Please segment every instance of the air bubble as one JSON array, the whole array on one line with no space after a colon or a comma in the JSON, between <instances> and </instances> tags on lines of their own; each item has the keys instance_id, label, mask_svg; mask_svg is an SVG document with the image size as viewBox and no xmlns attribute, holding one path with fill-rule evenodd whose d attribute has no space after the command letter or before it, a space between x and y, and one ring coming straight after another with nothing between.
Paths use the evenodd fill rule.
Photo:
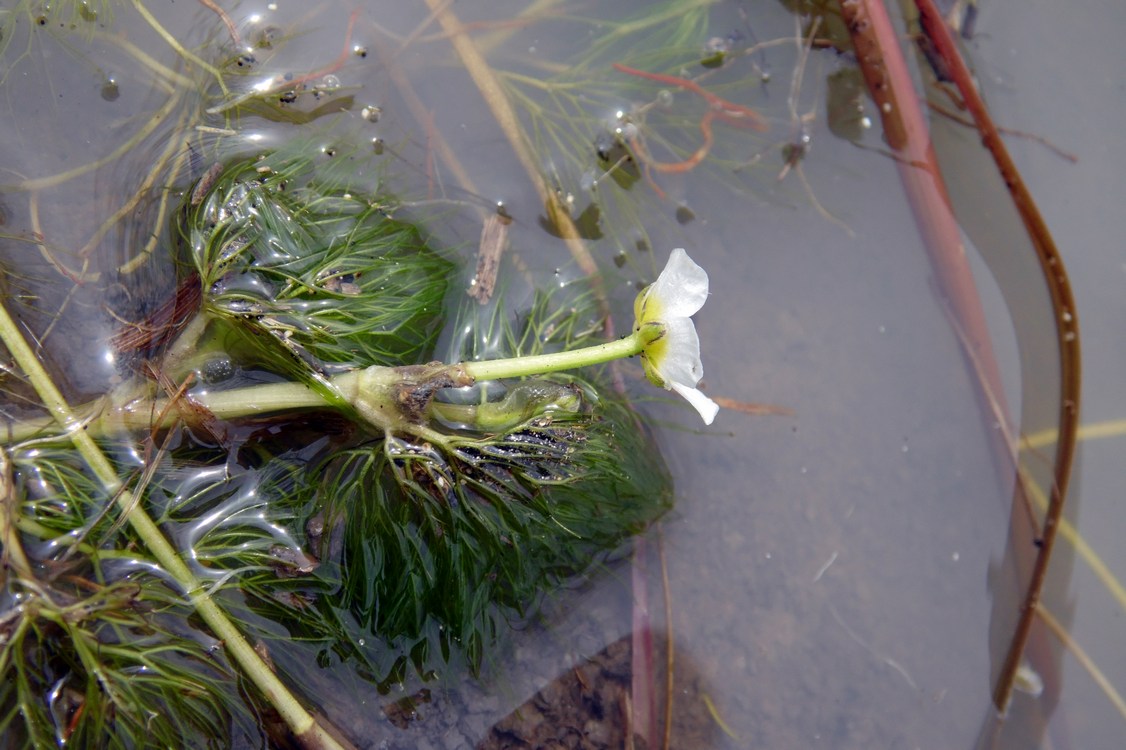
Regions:
<instances>
[{"instance_id":1,"label":"air bubble","mask_svg":"<svg viewBox=\"0 0 1126 750\"><path fill-rule=\"evenodd\" d=\"M102 99L108 102L116 101L120 95L120 90L117 81L112 77L106 79L101 88L100 93Z\"/></svg>"}]
</instances>

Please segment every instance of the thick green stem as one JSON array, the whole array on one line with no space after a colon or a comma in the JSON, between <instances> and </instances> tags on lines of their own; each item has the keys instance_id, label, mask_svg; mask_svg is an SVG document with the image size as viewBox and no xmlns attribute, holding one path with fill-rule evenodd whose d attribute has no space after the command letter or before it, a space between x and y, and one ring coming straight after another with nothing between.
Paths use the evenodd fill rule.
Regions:
<instances>
[{"instance_id":1,"label":"thick green stem","mask_svg":"<svg viewBox=\"0 0 1126 750\"><path fill-rule=\"evenodd\" d=\"M581 349L534 356L495 360L467 362L461 365L465 373L476 380L491 380L543 374L598 364L639 354L645 347L645 338L641 332L636 331L630 335L615 341Z\"/></svg>"},{"instance_id":2,"label":"thick green stem","mask_svg":"<svg viewBox=\"0 0 1126 750\"><path fill-rule=\"evenodd\" d=\"M29 346L5 308L0 304L0 339L29 380L52 417L64 430L108 494L114 497L121 511L161 566L177 581L200 616L222 642L230 655L283 718L299 740L308 747L343 748L340 744L319 725L255 651L238 629L209 595L128 488L124 488L116 470L74 413Z\"/></svg>"},{"instance_id":3,"label":"thick green stem","mask_svg":"<svg viewBox=\"0 0 1126 750\"><path fill-rule=\"evenodd\" d=\"M334 376L331 383L344 399L355 406L374 427L392 430L406 425L416 415L404 414L402 405L396 397L396 386L426 389L429 384L439 388L442 380L464 384L464 380L474 381L533 376L599 364L640 354L656 328L644 327L622 339L581 349L541 355L436 366L419 378L418 366L401 368L371 367ZM65 407L65 420L48 404L52 417L26 420L9 425L3 437L6 443L14 443L63 430L89 438L115 433L170 427L183 417L166 399L141 398L120 406L110 407L99 402L76 410ZM279 382L222 391L202 391L191 394L191 401L216 418L225 420L271 414L286 411L330 407L322 395L301 383Z\"/></svg>"}]
</instances>

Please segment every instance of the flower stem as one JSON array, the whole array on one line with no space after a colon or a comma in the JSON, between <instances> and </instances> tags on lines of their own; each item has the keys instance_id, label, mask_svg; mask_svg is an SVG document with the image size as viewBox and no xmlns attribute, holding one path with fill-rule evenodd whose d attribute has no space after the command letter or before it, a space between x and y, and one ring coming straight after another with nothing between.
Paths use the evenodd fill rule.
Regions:
<instances>
[{"instance_id":1,"label":"flower stem","mask_svg":"<svg viewBox=\"0 0 1126 750\"><path fill-rule=\"evenodd\" d=\"M3 442L12 443L62 431L91 438L108 434L173 426L183 415L169 407L166 399L139 398L124 405L108 408L97 403L72 409L64 403L61 412L39 391L52 417L27 419L9 425ZM456 371L477 381L532 376L604 363L641 353L654 332L645 327L621 339L576 350L524 357L468 362L436 368L433 373L436 378L445 370ZM194 392L189 399L221 421L301 409L324 409L332 407L322 394L299 382L279 382L226 390ZM389 388L399 382L405 383L412 368L374 367L336 375L330 379L331 385L345 401L354 405L365 399L370 407L385 406L388 415L399 413ZM373 425L384 428L391 423L383 420ZM156 423L156 415L165 415L160 423ZM0 338L8 335L0 330Z\"/></svg>"},{"instance_id":2,"label":"flower stem","mask_svg":"<svg viewBox=\"0 0 1126 750\"><path fill-rule=\"evenodd\" d=\"M67 432L75 447L110 496L114 496L121 511L159 563L179 584L197 612L263 695L283 718L300 743L310 747L338 748L342 747L304 708L247 641L245 637L209 595L143 507L136 502L133 492L124 486L115 468L74 414L71 408L20 332L4 306L0 304L0 339L29 380L55 421Z\"/></svg>"},{"instance_id":3,"label":"flower stem","mask_svg":"<svg viewBox=\"0 0 1126 750\"><path fill-rule=\"evenodd\" d=\"M462 364L465 373L476 380L491 380L543 374L598 364L639 354L644 349L645 341L642 332L636 332L615 341L580 349L533 356L505 359L467 362Z\"/></svg>"}]
</instances>

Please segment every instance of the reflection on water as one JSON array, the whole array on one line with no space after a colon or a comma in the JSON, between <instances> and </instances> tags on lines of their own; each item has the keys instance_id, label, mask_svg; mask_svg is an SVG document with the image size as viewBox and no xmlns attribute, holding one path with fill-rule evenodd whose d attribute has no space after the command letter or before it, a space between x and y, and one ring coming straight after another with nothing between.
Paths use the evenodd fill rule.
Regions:
<instances>
[{"instance_id":1,"label":"reflection on water","mask_svg":"<svg viewBox=\"0 0 1126 750\"><path fill-rule=\"evenodd\" d=\"M995 468L969 371L869 105L850 82L852 60L828 48L803 53L792 18L779 4L667 3L650 10L654 31L641 34L627 9L582 7L546 2L454 6L520 112L546 186L572 214L620 322L638 285L651 280L673 247L687 247L712 276L711 300L698 318L709 395L789 407L795 416L748 416L728 409L703 433L683 405L647 400L638 367L627 371L626 384L658 422L656 437L676 479L677 505L635 563L627 550L574 588L553 592L487 655L481 675L472 676L455 652L441 679L427 686L413 673L386 684L338 652L272 645L272 662L337 726L366 746L501 747L507 741L610 747L664 724L667 644L673 644L671 747L973 747L990 704L991 636L1005 640L997 606L1013 597L1004 559L1011 487ZM244 43L236 46L221 18L200 4L160 6L159 19L191 53L239 60L225 82L182 59L130 8L89 20L7 19L2 133L5 296L75 400L112 390L120 375L104 344L124 320L138 321L176 289L166 226L185 189L217 162L306 138L317 159L380 150L364 186L397 195L396 217L425 217L429 240L468 261L478 252L482 212L502 201L508 217L501 280L516 307L531 305L531 287L564 286L582 274L493 114L424 4L382 4L351 19L349 8L253 4L230 11ZM979 283L1013 402L1036 335L1008 321L1015 288L1035 277L1031 257L992 264L1005 296L979 264ZM1024 129L1040 128L1035 82L1000 55L1008 34L995 3L979 20L974 50L987 62L1002 111ZM1122 726L1084 675L1066 660L1062 710L1078 716L1051 738L1058 746L1105 746ZM1097 601L1071 612L1060 581L1049 603L1119 682L1126 669L1109 647L1117 637L1103 591L1084 579L1079 589ZM1027 747L1043 730L1035 699L1020 695L1008 747ZM1121 258L1078 259L1079 300L1101 283ZM1030 143L1015 146L1049 196L1059 165ZM1096 402L1107 418L1121 412L1121 387L1095 375ZM1103 506L1091 543L1108 552L1122 520ZM500 345L446 330L444 347L485 353ZM1049 197L1048 215L1074 241L1097 247ZM1113 495L1112 468L1084 476L1084 490ZM985 163L962 160L950 182L962 197L972 168ZM1096 371L1121 372L1118 354L1096 353ZM699 64L729 50L753 50L717 68ZM753 107L771 128L761 134L739 118ZM245 109L230 108L256 86L271 93ZM987 252L984 227L969 227L974 242ZM1109 176L1082 152L1080 169ZM700 75L705 95L677 83ZM130 260L148 254L159 260L132 270ZM976 139L947 126L939 138ZM621 72L665 70L663 80ZM378 647L360 641L352 655Z\"/></svg>"}]
</instances>

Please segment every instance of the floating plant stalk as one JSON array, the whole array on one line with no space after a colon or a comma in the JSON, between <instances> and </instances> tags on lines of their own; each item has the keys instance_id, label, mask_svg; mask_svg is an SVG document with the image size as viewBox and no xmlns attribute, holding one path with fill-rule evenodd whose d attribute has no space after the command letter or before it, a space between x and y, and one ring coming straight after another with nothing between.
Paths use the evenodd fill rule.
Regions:
<instances>
[{"instance_id":1,"label":"floating plant stalk","mask_svg":"<svg viewBox=\"0 0 1126 750\"><path fill-rule=\"evenodd\" d=\"M1008 705L1020 661L1028 642L1065 501L1077 444L1080 405L1081 363L1079 328L1075 302L1066 270L1053 238L987 110L964 60L932 0L916 0L924 31L946 63L983 139L985 145L993 156L1033 245L1052 301L1060 363L1059 426L1049 504L1039 539L1038 548L1016 630L994 691L994 704L1002 713Z\"/></svg>"},{"instance_id":2,"label":"floating plant stalk","mask_svg":"<svg viewBox=\"0 0 1126 750\"><path fill-rule=\"evenodd\" d=\"M966 258L960 233L899 42L883 3L876 0L842 0L840 5L863 75L881 116L886 141L896 155L902 181L941 288L950 305L955 327L978 376L979 394L999 470L1016 466L1015 445L1006 438L1007 430L993 430L994 420L1008 426L1010 419L981 304ZM1035 540L1028 526L1016 520L1030 504L1020 471L1014 486L1013 515L1014 546L1018 568L1029 573L1030 583L1011 645L993 694L994 706L1001 715L1006 710L1015 675L1026 648L1070 472L1078 414L1079 341L1074 304L1062 262L1028 193L1014 188L1014 199L1036 247L1050 293L1059 314L1056 318L1061 364L1060 444L1057 450L1052 498L1044 527ZM961 71L959 84L986 142L996 157L1006 184L1023 186L970 80L969 74L945 25L929 0L918 0L926 28L942 54L953 69ZM1030 656L1044 680L1049 702L1058 692L1059 680L1042 631L1036 631ZM1035 562L1028 558L1037 549Z\"/></svg>"}]
</instances>

